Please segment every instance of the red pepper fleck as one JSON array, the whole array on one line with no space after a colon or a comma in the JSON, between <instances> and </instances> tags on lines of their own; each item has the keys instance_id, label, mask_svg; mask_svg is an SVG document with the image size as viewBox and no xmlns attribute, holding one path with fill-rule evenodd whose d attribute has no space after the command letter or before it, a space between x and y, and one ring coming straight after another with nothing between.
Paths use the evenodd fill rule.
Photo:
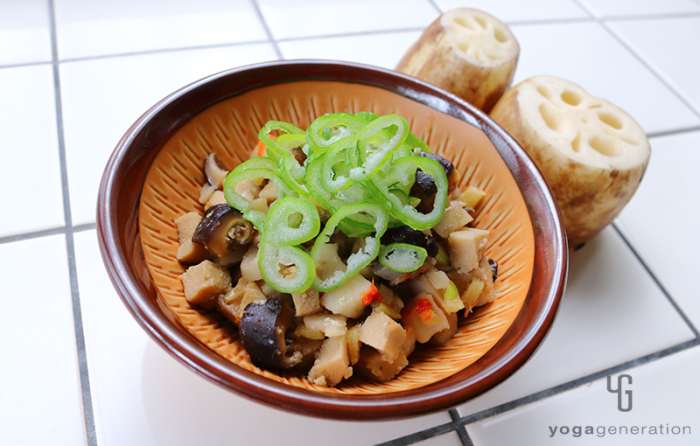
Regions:
<instances>
[{"instance_id":1,"label":"red pepper fleck","mask_svg":"<svg viewBox=\"0 0 700 446\"><path fill-rule=\"evenodd\" d=\"M428 321L432 315L432 303L427 299L423 298L417 300L415 306L415 313L419 315L423 313L422 317L424 321Z\"/></svg>"},{"instance_id":2,"label":"red pepper fleck","mask_svg":"<svg viewBox=\"0 0 700 446\"><path fill-rule=\"evenodd\" d=\"M362 302L365 306L369 305L374 301L383 301L383 296L379 293L377 288L374 284L374 279L373 279L369 290L362 294Z\"/></svg>"}]
</instances>

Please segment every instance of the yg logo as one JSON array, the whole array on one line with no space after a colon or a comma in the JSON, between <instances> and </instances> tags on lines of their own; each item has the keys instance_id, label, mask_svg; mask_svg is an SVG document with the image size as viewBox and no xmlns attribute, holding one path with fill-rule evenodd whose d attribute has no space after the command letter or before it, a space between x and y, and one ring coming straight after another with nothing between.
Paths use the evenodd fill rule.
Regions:
<instances>
[{"instance_id":1,"label":"yg logo","mask_svg":"<svg viewBox=\"0 0 700 446\"><path fill-rule=\"evenodd\" d=\"M623 409L623 399L622 382L623 378L627 378L628 384L632 384L633 381L630 375L624 374L626 375L619 375L617 381L617 389L615 390L612 389L612 383L611 376L607 376L607 390L611 393L618 393L618 410L622 412L628 412L632 410L633 405L632 394L631 390L623 391L627 396L627 407Z\"/></svg>"}]
</instances>

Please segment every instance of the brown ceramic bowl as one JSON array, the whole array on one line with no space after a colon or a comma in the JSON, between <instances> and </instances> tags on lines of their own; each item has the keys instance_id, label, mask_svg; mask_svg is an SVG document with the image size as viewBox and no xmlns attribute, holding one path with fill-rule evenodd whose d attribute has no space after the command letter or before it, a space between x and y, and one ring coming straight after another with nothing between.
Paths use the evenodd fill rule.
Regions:
<instances>
[{"instance_id":1,"label":"brown ceramic bowl","mask_svg":"<svg viewBox=\"0 0 700 446\"><path fill-rule=\"evenodd\" d=\"M312 61L267 63L223 72L194 83L168 96L145 113L127 132L114 151L103 176L98 203L97 227L104 263L117 290L132 315L158 343L188 367L221 386L249 398L277 408L327 418L375 420L410 416L445 409L467 401L495 386L521 367L543 340L552 323L565 285L567 268L567 244L558 211L542 175L516 142L479 110L436 87L390 71L353 64ZM487 199L480 206L476 226L491 230L487 255L498 260L501 272L495 286L500 295L495 302L480 308L463 321L456 336L444 346L418 348L401 374L389 383L371 383L354 377L335 388L316 387L302 376L280 376L254 367L241 345L236 330L219 313L193 308L185 300L179 275L185 270L176 260L177 236L174 219L191 210L203 210L197 200L203 179L202 164L207 153L216 152L229 169L246 159L257 140L257 133L266 120L286 120L304 129L315 117L332 112L357 112L363 109L381 114L399 113L409 121L412 130L434 150L452 160L461 174L461 186L477 185L487 191Z\"/></svg>"}]
</instances>

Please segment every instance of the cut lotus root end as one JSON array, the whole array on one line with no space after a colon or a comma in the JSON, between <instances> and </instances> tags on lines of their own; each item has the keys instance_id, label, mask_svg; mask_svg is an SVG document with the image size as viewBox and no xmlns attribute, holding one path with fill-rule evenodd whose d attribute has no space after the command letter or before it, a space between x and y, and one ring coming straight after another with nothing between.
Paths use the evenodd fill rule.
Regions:
<instances>
[{"instance_id":1,"label":"cut lotus root end","mask_svg":"<svg viewBox=\"0 0 700 446\"><path fill-rule=\"evenodd\" d=\"M498 100L512 80L519 54L519 46L513 34L505 24L491 15L475 9L461 8L448 11L429 26L418 41L409 50L400 62L396 70L426 81L453 93L485 111L489 111Z\"/></svg>"},{"instance_id":2,"label":"cut lotus root end","mask_svg":"<svg viewBox=\"0 0 700 446\"><path fill-rule=\"evenodd\" d=\"M525 149L542 172L559 204L571 247L577 246L594 236L616 217L635 192L649 161L651 150L647 137L636 121L623 110L607 101L593 96L572 82L552 76L535 76L515 86L504 95L492 110L491 117L515 138Z\"/></svg>"}]
</instances>

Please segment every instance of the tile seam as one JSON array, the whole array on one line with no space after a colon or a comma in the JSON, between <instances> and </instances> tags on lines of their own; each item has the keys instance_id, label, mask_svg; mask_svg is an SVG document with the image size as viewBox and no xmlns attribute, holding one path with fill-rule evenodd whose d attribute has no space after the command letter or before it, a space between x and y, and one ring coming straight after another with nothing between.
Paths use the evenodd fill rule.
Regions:
<instances>
[{"instance_id":1,"label":"tile seam","mask_svg":"<svg viewBox=\"0 0 700 446\"><path fill-rule=\"evenodd\" d=\"M191 51L211 49L244 46L249 45L270 44L271 42L267 40L253 40L253 41L221 43L195 46L190 46L147 50L119 53L114 53L81 57L77 57L61 59L59 63L71 63L116 58L129 57L167 53L182 51Z\"/></svg>"},{"instance_id":2,"label":"tile seam","mask_svg":"<svg viewBox=\"0 0 700 446\"><path fill-rule=\"evenodd\" d=\"M56 26L56 13L54 0L48 0L48 7L50 19L50 28L54 90L54 95L59 156L65 226L64 230L65 234L74 327L81 391L86 438L89 446L97 446L94 416L86 353L82 314L75 256L75 248L72 224L72 217L68 181L68 175L63 124L62 104Z\"/></svg>"},{"instance_id":3,"label":"tile seam","mask_svg":"<svg viewBox=\"0 0 700 446\"><path fill-rule=\"evenodd\" d=\"M691 340L620 364L540 391L494 407L461 417L459 422L466 426L471 424L509 412L523 406L541 401L561 394L567 391L576 389L610 375L612 375L645 365L677 353L691 349L700 345L700 339L696 338Z\"/></svg>"},{"instance_id":4,"label":"tile seam","mask_svg":"<svg viewBox=\"0 0 700 446\"><path fill-rule=\"evenodd\" d=\"M280 50L278 43L275 39L263 14L257 1L258 0L250 0L253 7L260 22L263 27L266 34L269 40L269 43L271 43L278 59L284 59Z\"/></svg>"},{"instance_id":5,"label":"tile seam","mask_svg":"<svg viewBox=\"0 0 700 446\"><path fill-rule=\"evenodd\" d=\"M588 7L579 0L572 0L581 8L610 35L621 45L640 63L679 100L694 114L696 118L700 119L700 112L678 91L658 71L651 66L642 55L633 49L631 45L627 43L624 39L611 29L604 19L596 17Z\"/></svg>"},{"instance_id":6,"label":"tile seam","mask_svg":"<svg viewBox=\"0 0 700 446\"><path fill-rule=\"evenodd\" d=\"M448 411L449 414L453 422L457 424L455 430L463 446L473 446L473 442L472 442L464 425L460 423L461 417L457 409L453 408Z\"/></svg>"}]
</instances>

